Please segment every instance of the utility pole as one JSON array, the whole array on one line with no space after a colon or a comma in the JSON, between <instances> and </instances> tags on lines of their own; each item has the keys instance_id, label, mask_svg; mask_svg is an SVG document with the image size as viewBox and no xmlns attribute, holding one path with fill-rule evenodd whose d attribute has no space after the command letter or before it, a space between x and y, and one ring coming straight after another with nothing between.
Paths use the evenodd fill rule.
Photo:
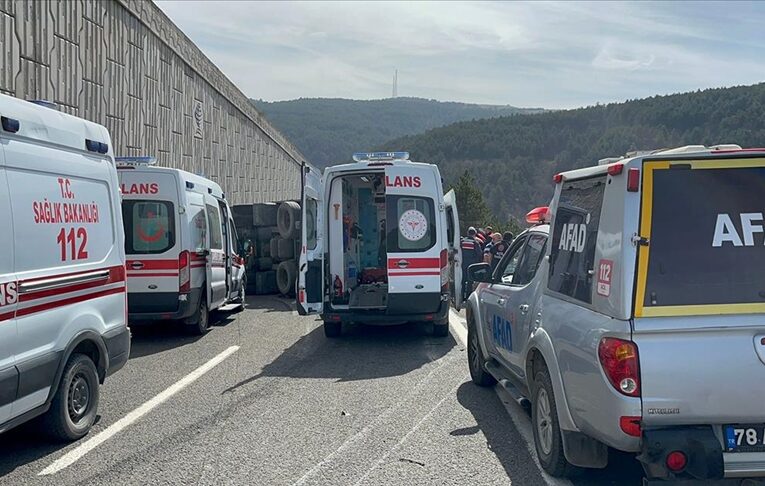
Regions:
<instances>
[{"instance_id":1,"label":"utility pole","mask_svg":"<svg viewBox=\"0 0 765 486\"><path fill-rule=\"evenodd\" d=\"M397 69L395 69L394 72L393 82L392 93L392 98L397 98L398 94L398 86Z\"/></svg>"}]
</instances>

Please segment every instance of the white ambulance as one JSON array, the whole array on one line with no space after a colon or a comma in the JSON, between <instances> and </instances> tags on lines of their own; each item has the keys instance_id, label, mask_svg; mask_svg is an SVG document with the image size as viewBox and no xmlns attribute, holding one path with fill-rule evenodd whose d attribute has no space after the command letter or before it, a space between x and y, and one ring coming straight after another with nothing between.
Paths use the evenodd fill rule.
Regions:
<instances>
[{"instance_id":1,"label":"white ambulance","mask_svg":"<svg viewBox=\"0 0 765 486\"><path fill-rule=\"evenodd\" d=\"M120 185L123 199L122 210L125 232L125 248L127 255L128 307L130 323L160 320L182 320L194 333L205 334L210 328L209 313L213 310L243 309L246 285L243 259L237 255L238 240L229 206L219 185L205 178L181 170L154 166L156 160L152 157L117 157L117 162Z\"/></svg>"},{"instance_id":2,"label":"white ambulance","mask_svg":"<svg viewBox=\"0 0 765 486\"><path fill-rule=\"evenodd\" d=\"M124 366L130 354L130 335L126 323L125 260L118 183L109 133L104 127L52 109L0 94L0 306L0 433L44 413L45 430L58 438L70 441L84 436L95 422L99 400L99 385L110 375Z\"/></svg>"},{"instance_id":3,"label":"white ambulance","mask_svg":"<svg viewBox=\"0 0 765 486\"><path fill-rule=\"evenodd\" d=\"M378 324L408 322L433 322L435 335L447 336L450 299L454 295L457 308L462 304L459 224L454 192L444 195L439 171L436 165L411 162L407 152L354 154L355 163L328 167L322 176L304 165L302 204L303 218L297 299L299 314L321 314L327 338L340 335L342 322Z\"/></svg>"}]
</instances>

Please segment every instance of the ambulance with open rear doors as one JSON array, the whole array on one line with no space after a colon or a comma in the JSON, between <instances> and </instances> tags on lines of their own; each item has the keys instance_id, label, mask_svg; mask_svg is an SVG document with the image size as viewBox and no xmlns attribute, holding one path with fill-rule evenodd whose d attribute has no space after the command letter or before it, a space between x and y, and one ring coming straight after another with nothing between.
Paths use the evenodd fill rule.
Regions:
<instances>
[{"instance_id":1,"label":"ambulance with open rear doors","mask_svg":"<svg viewBox=\"0 0 765 486\"><path fill-rule=\"evenodd\" d=\"M238 241L230 209L220 186L206 178L181 170L154 166L154 157L117 157L118 171L123 200L122 207L126 240L129 319L133 322L161 320L181 320L194 332L202 334L209 330L209 311L241 309L244 305L245 287L244 260L237 255Z\"/></svg>"},{"instance_id":2,"label":"ambulance with open rear doors","mask_svg":"<svg viewBox=\"0 0 765 486\"><path fill-rule=\"evenodd\" d=\"M105 127L58 111L48 102L46 107L0 94L0 323L0 433L43 414L44 430L59 439L72 440L85 436L97 419L100 385L110 375L124 366L130 354L130 335L126 323L125 259L118 184L110 136Z\"/></svg>"},{"instance_id":3,"label":"ambulance with open rear doors","mask_svg":"<svg viewBox=\"0 0 765 486\"><path fill-rule=\"evenodd\" d=\"M304 166L302 199L303 223L297 295L300 314L321 314L327 337L339 336L343 322L378 324L408 322L433 322L435 335L447 336L450 300L454 295L458 308L462 297L458 214L453 190L443 195L442 181L436 165L408 161L406 152L354 154L355 163L328 167L322 175Z\"/></svg>"}]
</instances>

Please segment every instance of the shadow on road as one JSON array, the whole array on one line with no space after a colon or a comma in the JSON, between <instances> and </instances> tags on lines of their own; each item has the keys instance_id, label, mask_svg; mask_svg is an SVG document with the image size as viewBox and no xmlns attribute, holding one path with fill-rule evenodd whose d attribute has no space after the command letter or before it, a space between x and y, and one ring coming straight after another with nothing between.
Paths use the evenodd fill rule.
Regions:
<instances>
[{"instance_id":1,"label":"shadow on road","mask_svg":"<svg viewBox=\"0 0 765 486\"><path fill-rule=\"evenodd\" d=\"M326 339L321 325L303 336L260 372L230 387L224 393L233 391L263 377L326 378L344 381L365 380L403 375L440 358L449 352L456 344L452 337L432 337L425 326L410 324L395 326L368 326L356 324L343 326L343 333L340 338Z\"/></svg>"},{"instance_id":2,"label":"shadow on road","mask_svg":"<svg viewBox=\"0 0 765 486\"><path fill-rule=\"evenodd\" d=\"M610 450L608 467L601 470L593 469L587 470L579 477L573 479L572 482L578 486L602 486L611 485L638 486L642 484L643 472L642 466L635 458L635 454L631 454Z\"/></svg>"},{"instance_id":3,"label":"shadow on road","mask_svg":"<svg viewBox=\"0 0 765 486\"><path fill-rule=\"evenodd\" d=\"M39 423L35 420L15 428L3 434L0 441L0 478L27 464L32 463L55 452L68 446L69 443L55 442L41 432ZM31 475L32 477L40 471L34 471Z\"/></svg>"},{"instance_id":4,"label":"shadow on road","mask_svg":"<svg viewBox=\"0 0 765 486\"><path fill-rule=\"evenodd\" d=\"M481 388L468 381L458 389L457 396L459 403L472 413L477 423L477 429L471 427L454 430L450 434L454 436L469 435L481 431L486 438L488 447L497 457L510 477L517 481L521 471L527 471L518 465L520 456L526 457L529 462L533 460L529 452L525 452L526 444L492 388ZM579 486L602 486L611 485L638 486L642 483L643 471L634 454L628 454L615 451L610 451L608 468L601 470L586 470L582 475L572 479L573 484ZM525 480L518 484L527 484ZM519 452L520 448L524 449L523 453Z\"/></svg>"},{"instance_id":5,"label":"shadow on road","mask_svg":"<svg viewBox=\"0 0 765 486\"><path fill-rule=\"evenodd\" d=\"M523 440L496 394L492 388L482 388L468 381L460 386L457 391L458 402L474 416L477 426L454 430L449 435L456 436L471 435L480 432L485 436L487 448L495 454L513 484L534 485L545 485L535 467L528 467L532 460Z\"/></svg>"},{"instance_id":6,"label":"shadow on road","mask_svg":"<svg viewBox=\"0 0 765 486\"><path fill-rule=\"evenodd\" d=\"M131 331L132 337L130 359L138 358L151 355L194 343L205 337L191 334L182 324L169 321L157 321L151 323L131 324ZM210 314L212 332L217 328L226 326L235 321L236 315L222 312L214 312Z\"/></svg>"}]
</instances>

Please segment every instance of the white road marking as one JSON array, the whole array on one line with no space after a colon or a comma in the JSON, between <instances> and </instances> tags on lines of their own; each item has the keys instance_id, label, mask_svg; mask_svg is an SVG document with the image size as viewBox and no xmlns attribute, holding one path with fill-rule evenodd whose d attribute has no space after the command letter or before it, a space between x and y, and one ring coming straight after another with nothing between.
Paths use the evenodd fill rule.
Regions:
<instances>
[{"instance_id":1,"label":"white road marking","mask_svg":"<svg viewBox=\"0 0 765 486\"><path fill-rule=\"evenodd\" d=\"M399 441L377 460L367 472L358 480L354 484L354 486L358 486L375 470L386 461L391 454L395 451L432 416L435 411L449 398L453 397L456 391L463 383L459 383L453 388L432 408L402 437Z\"/></svg>"},{"instance_id":2,"label":"white road marking","mask_svg":"<svg viewBox=\"0 0 765 486\"><path fill-rule=\"evenodd\" d=\"M129 426L211 370L239 349L239 346L232 346L227 349L207 362L136 409L60 458L40 472L37 476L52 475L73 464L86 454Z\"/></svg>"},{"instance_id":3,"label":"white road marking","mask_svg":"<svg viewBox=\"0 0 765 486\"><path fill-rule=\"evenodd\" d=\"M397 406L390 407L355 434L342 443L337 449L328 455L321 461L315 465L296 481L291 486L299 486L305 483L334 460L338 456L351 448L358 442L367 438L376 426L385 420L400 409L402 405L415 395L422 386L429 381L431 377L445 365L448 360L441 358L438 366L434 367L423 380L416 384L406 396L397 402Z\"/></svg>"},{"instance_id":4,"label":"white road marking","mask_svg":"<svg viewBox=\"0 0 765 486\"><path fill-rule=\"evenodd\" d=\"M450 308L450 317L449 322L452 332L458 340L463 346L467 346L467 327L465 322L464 324L464 320L455 310Z\"/></svg>"},{"instance_id":5,"label":"white road marking","mask_svg":"<svg viewBox=\"0 0 765 486\"><path fill-rule=\"evenodd\" d=\"M535 447L531 422L526 412L509 394L502 386L498 385L493 388L503 404L516 428L525 442L526 448L534 461L544 480L550 486L572 486L571 481L552 477L543 470L539 462ZM464 318L457 313L454 309L450 309L450 328L455 336L465 346L467 346L467 324Z\"/></svg>"}]
</instances>

